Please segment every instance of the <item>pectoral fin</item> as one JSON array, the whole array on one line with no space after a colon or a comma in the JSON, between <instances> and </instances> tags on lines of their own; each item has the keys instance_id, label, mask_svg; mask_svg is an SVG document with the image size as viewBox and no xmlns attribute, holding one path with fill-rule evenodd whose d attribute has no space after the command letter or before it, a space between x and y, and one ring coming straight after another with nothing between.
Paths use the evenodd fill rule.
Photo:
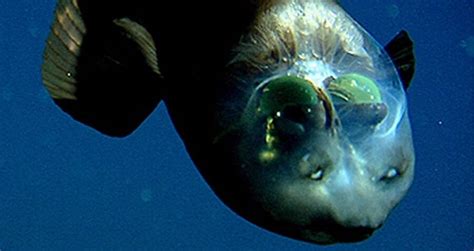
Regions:
<instances>
[{"instance_id":1,"label":"pectoral fin","mask_svg":"<svg viewBox=\"0 0 474 251\"><path fill-rule=\"evenodd\" d=\"M87 13L81 13L80 3L76 0L60 0L57 6L54 20L44 53L44 63L42 69L44 85L55 102L60 108L77 120L107 135L121 137L132 133L154 109L161 100L162 88L162 79L159 71L155 45L152 36L142 25L127 18L113 19L83 20Z\"/></svg>"},{"instance_id":2,"label":"pectoral fin","mask_svg":"<svg viewBox=\"0 0 474 251\"><path fill-rule=\"evenodd\" d=\"M407 90L410 85L412 79L414 75L415 69L415 59L413 47L413 43L406 31L402 30L385 46L385 50L391 58L394 63L402 81L405 90Z\"/></svg>"}]
</instances>

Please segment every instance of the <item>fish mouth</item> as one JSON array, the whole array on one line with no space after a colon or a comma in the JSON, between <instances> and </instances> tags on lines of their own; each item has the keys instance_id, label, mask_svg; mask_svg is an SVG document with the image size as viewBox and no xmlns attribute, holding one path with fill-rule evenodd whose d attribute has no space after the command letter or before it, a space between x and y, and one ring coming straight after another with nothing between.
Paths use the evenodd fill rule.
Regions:
<instances>
[{"instance_id":1,"label":"fish mouth","mask_svg":"<svg viewBox=\"0 0 474 251\"><path fill-rule=\"evenodd\" d=\"M363 241L372 236L374 232L383 225L380 225L375 227L357 226L346 226L327 220L328 221L315 220L314 223L305 226L295 225L281 227L278 232L286 236L292 236L292 237L303 241L325 245L329 245L337 243L353 243Z\"/></svg>"},{"instance_id":2,"label":"fish mouth","mask_svg":"<svg viewBox=\"0 0 474 251\"><path fill-rule=\"evenodd\" d=\"M350 228L339 226L330 226L323 231L307 230L303 231L303 236L307 238L312 241L322 244L344 243L348 243L359 242L368 239L373 233L377 229L368 227L350 227Z\"/></svg>"}]
</instances>

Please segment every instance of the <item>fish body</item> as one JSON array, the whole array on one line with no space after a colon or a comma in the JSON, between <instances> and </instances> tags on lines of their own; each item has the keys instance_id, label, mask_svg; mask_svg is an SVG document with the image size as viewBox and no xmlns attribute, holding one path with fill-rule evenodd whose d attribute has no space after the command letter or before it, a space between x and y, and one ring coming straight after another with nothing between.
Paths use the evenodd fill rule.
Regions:
<instances>
[{"instance_id":1,"label":"fish body","mask_svg":"<svg viewBox=\"0 0 474 251\"><path fill-rule=\"evenodd\" d=\"M317 0L229 1L225 3L191 3L185 6L155 8L147 1L126 1L93 3L85 0L62 0L58 2L52 29L46 45L43 72L44 83L56 104L75 119L109 136L124 137L133 132L161 101L165 102L172 120L197 168L220 199L239 215L263 228L289 237L320 244L362 241L381 226L391 211L405 195L412 182L414 170L414 152L407 110L406 91L415 71L412 43L406 32L402 31L383 49L335 0Z\"/></svg>"}]
</instances>

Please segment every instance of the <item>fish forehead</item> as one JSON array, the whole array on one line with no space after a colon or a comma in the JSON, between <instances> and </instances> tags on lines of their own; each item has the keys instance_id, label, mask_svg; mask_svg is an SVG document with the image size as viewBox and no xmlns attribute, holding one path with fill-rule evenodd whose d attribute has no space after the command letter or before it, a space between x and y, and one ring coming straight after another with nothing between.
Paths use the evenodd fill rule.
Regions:
<instances>
[{"instance_id":1,"label":"fish forehead","mask_svg":"<svg viewBox=\"0 0 474 251\"><path fill-rule=\"evenodd\" d=\"M335 34L339 36L342 44L346 50L357 55L362 55L364 51L362 41L362 35L360 31L348 14L337 4L333 1L316 1L293 0L289 1L281 1L270 6L257 17L257 23L270 26L276 26L274 28L281 29L286 32L296 33L302 39L313 37L312 39L317 39L327 43L332 42L330 34Z\"/></svg>"},{"instance_id":2,"label":"fish forehead","mask_svg":"<svg viewBox=\"0 0 474 251\"><path fill-rule=\"evenodd\" d=\"M259 7L259 11L251 28L250 34L252 45L250 46L255 46L254 53L258 53L260 57L273 52L279 46L287 47L289 53L296 53L292 56L303 56L303 54L311 54L320 59L328 56L326 54L331 52L331 47L340 46L347 52L357 56L368 57L367 53L364 48L364 43L362 31L358 25L352 19L340 6L333 1L314 1L292 0L290 1L267 1ZM319 48L314 43L327 46L325 48ZM244 49L242 53L247 53Z\"/></svg>"},{"instance_id":3,"label":"fish forehead","mask_svg":"<svg viewBox=\"0 0 474 251\"><path fill-rule=\"evenodd\" d=\"M242 42L235 48L236 54L229 64L230 72L235 68L244 69L237 72L239 79L234 83L247 91L243 93L242 100L253 100L247 96L255 92L261 84L280 75L295 75L310 80L316 86L323 88L323 81L329 77L335 77L351 73L357 72L376 80L390 111L389 118L384 123L385 130L390 130L400 121L406 109L405 95L399 78L394 66L380 45L337 4L333 1L310 1L295 0L291 1L272 1L268 4L262 5L266 9L260 11L248 34L244 35Z\"/></svg>"}]
</instances>

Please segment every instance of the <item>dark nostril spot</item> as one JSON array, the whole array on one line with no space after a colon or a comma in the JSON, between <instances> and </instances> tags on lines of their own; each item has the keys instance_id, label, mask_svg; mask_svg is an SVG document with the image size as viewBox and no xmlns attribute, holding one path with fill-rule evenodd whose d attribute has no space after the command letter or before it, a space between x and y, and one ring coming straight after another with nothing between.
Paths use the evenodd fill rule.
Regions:
<instances>
[{"instance_id":1,"label":"dark nostril spot","mask_svg":"<svg viewBox=\"0 0 474 251\"><path fill-rule=\"evenodd\" d=\"M316 170L310 173L309 178L313 180L321 180L323 178L324 172L322 168L318 167Z\"/></svg>"},{"instance_id":2,"label":"dark nostril spot","mask_svg":"<svg viewBox=\"0 0 474 251\"><path fill-rule=\"evenodd\" d=\"M391 181L400 176L400 173L396 167L391 167L393 168L389 168L386 172L380 179L380 181Z\"/></svg>"}]
</instances>

